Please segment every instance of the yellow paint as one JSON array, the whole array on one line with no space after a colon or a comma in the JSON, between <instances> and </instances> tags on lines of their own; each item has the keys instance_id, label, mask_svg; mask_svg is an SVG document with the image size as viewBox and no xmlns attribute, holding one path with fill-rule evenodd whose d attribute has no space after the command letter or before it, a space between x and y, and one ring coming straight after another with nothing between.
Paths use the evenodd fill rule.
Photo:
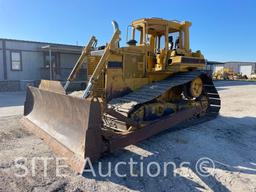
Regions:
<instances>
[{"instance_id":1,"label":"yellow paint","mask_svg":"<svg viewBox=\"0 0 256 192\"><path fill-rule=\"evenodd\" d=\"M200 51L192 52L189 46L189 28L192 24L186 21L182 22L170 21L158 18L144 18L132 22L133 31L132 32L132 36L134 39L135 29L141 34L136 36L141 38L137 44L119 48L115 45L119 41L120 31L116 31L105 51L104 56L104 61L97 56L90 56L88 67L88 75L93 76L98 88L103 91L108 98L110 99L128 91L133 91L149 83L162 80L178 72L183 72L198 69L203 69L205 66L205 61L203 56ZM173 33L180 34L176 49L169 50L169 35L175 34ZM108 62L119 62L123 64L117 68L108 68ZM98 76L104 76L104 78L95 78ZM96 82L101 81L101 84Z\"/></svg>"}]
</instances>

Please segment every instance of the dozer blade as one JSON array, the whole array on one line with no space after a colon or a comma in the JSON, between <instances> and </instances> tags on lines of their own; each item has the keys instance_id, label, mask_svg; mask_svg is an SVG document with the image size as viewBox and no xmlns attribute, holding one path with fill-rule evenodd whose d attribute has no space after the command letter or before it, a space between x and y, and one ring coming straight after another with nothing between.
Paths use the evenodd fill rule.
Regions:
<instances>
[{"instance_id":1,"label":"dozer blade","mask_svg":"<svg viewBox=\"0 0 256 192\"><path fill-rule=\"evenodd\" d=\"M101 114L99 102L82 99L70 96L67 95L33 87L28 87L24 109L24 117L20 120L23 126L44 140L59 156L64 157L73 170L82 173L84 166L85 158L88 157L93 160L98 159L102 150L101 125Z\"/></svg>"}]
</instances>

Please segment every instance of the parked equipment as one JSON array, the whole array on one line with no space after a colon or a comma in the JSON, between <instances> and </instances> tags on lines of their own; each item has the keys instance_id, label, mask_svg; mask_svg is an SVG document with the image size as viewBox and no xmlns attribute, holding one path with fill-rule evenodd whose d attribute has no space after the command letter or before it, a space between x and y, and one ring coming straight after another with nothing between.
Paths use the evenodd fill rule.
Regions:
<instances>
[{"instance_id":1,"label":"parked equipment","mask_svg":"<svg viewBox=\"0 0 256 192\"><path fill-rule=\"evenodd\" d=\"M25 105L24 116L21 121L26 128L45 140L57 154L65 157L73 169L79 172L83 171L85 160L88 156L92 160L98 159L103 153L110 152L145 139L164 130L183 122L202 117L215 118L220 110L220 98L211 78L204 71L206 61L200 51L192 52L189 43L189 32L190 22L170 21L158 18L146 18L133 21L130 26L131 32L131 38L128 42L126 47L119 47L120 31L116 22L113 22L114 28L114 33L109 43L100 49L96 47L96 38L92 37L87 45L83 50L81 55L70 75L64 88L59 81L42 80L39 88L33 87L28 87ZM66 89L73 80L84 62L86 62L89 80L86 89L80 92L72 93L67 93Z\"/></svg>"},{"instance_id":2,"label":"parked equipment","mask_svg":"<svg viewBox=\"0 0 256 192\"><path fill-rule=\"evenodd\" d=\"M252 73L250 77L250 79L255 80L256 80L256 73Z\"/></svg>"},{"instance_id":3,"label":"parked equipment","mask_svg":"<svg viewBox=\"0 0 256 192\"><path fill-rule=\"evenodd\" d=\"M213 78L217 80L235 80L235 76L239 75L232 70L234 69L228 68L223 68L213 73Z\"/></svg>"}]
</instances>

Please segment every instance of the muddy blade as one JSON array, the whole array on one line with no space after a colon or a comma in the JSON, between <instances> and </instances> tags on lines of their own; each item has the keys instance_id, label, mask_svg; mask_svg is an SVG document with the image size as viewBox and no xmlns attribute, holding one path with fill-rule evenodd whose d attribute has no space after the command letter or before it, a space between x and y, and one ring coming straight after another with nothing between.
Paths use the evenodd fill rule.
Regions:
<instances>
[{"instance_id":1,"label":"muddy blade","mask_svg":"<svg viewBox=\"0 0 256 192\"><path fill-rule=\"evenodd\" d=\"M33 87L29 87L27 91L27 95L24 108L24 116L21 121L25 128L32 132L41 138L60 156L65 158L68 163L74 170L81 173L84 167L84 158L89 157L93 160L99 158L102 145L100 124L101 120L100 111L100 106L98 102L90 101L61 94Z\"/></svg>"}]
</instances>

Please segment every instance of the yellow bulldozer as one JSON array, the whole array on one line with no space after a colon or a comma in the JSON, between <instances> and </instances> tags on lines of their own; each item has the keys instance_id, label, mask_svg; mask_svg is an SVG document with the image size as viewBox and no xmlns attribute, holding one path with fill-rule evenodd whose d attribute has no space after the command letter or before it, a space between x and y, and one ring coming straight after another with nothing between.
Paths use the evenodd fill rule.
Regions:
<instances>
[{"instance_id":1,"label":"yellow bulldozer","mask_svg":"<svg viewBox=\"0 0 256 192\"><path fill-rule=\"evenodd\" d=\"M39 87L28 87L24 109L24 115L21 121L23 126L45 140L58 155L66 157L67 163L77 172L83 172L86 157L93 161L98 159L107 152L111 152L128 145L134 144L160 132L173 127L181 123L203 118L216 118L220 109L220 98L212 80L204 69L206 61L200 51L191 52L189 41L189 30L191 23L186 21L182 22L166 20L159 18L144 18L133 21L128 27L127 40L127 45L120 48L120 31L117 23L113 20L114 33L109 43L105 46L97 47L97 39L93 36L83 50L81 55L70 74L64 86L58 81L41 80ZM88 79L86 89L79 92L71 93L67 92L69 86L84 63L87 63Z\"/></svg>"}]
</instances>

